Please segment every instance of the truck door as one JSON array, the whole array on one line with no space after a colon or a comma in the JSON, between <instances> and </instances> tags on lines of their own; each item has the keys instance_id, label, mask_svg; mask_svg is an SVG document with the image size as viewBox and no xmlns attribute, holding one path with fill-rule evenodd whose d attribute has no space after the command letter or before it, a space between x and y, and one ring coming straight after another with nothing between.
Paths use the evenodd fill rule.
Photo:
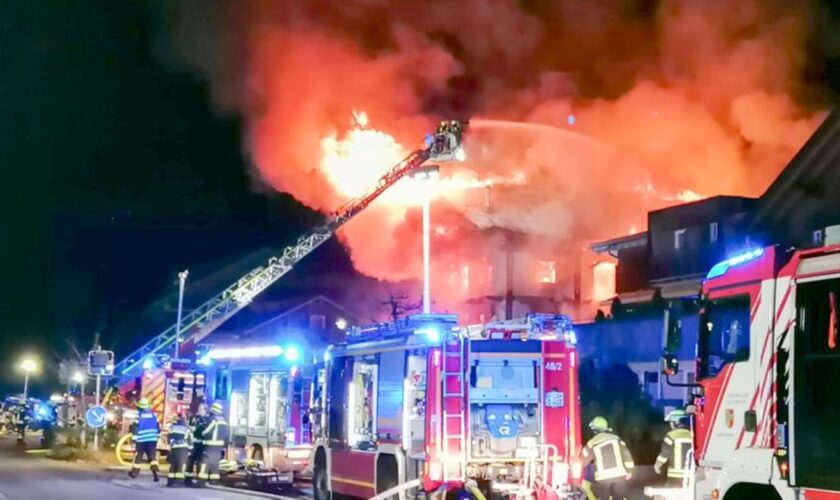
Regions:
<instances>
[{"instance_id":1,"label":"truck door","mask_svg":"<svg viewBox=\"0 0 840 500\"><path fill-rule=\"evenodd\" d=\"M837 336L838 304L840 300L840 279L830 279L797 284L797 318L793 349L793 392L791 428L792 438L791 484L798 486L832 490L840 490L840 403L840 391L836 385L840 377L840 350Z\"/></svg>"}]
</instances>

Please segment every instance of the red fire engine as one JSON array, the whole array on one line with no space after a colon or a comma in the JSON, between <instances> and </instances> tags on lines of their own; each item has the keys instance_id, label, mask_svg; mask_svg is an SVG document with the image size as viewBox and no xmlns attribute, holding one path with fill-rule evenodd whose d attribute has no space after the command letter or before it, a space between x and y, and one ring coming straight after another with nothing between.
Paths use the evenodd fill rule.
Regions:
<instances>
[{"instance_id":1,"label":"red fire engine","mask_svg":"<svg viewBox=\"0 0 840 500\"><path fill-rule=\"evenodd\" d=\"M227 455L228 461L244 474L247 482L256 485L270 485L291 484L302 475L308 464L312 440L309 412L313 388L316 384L319 365L310 361L318 351L302 342L289 342L282 344L257 345L214 346L202 357L209 377L214 382L207 392L214 401L221 402L227 413L230 431L230 445Z\"/></svg>"},{"instance_id":2,"label":"red fire engine","mask_svg":"<svg viewBox=\"0 0 840 500\"><path fill-rule=\"evenodd\" d=\"M324 391L322 433L315 445L313 458L315 499L328 500L331 493L367 498L403 485L416 484L428 493L458 488L473 479L482 490L527 495L540 491L561 494L571 491L570 478L580 473L570 465L582 447L575 344L570 319L560 315L531 315L520 321L507 321L460 328L454 315L415 315L398 322L354 331L346 343L332 347L325 356L327 379ZM393 494L405 499L405 491Z\"/></svg>"},{"instance_id":3,"label":"red fire engine","mask_svg":"<svg viewBox=\"0 0 840 500\"><path fill-rule=\"evenodd\" d=\"M788 499L840 499L840 393L830 382L840 377L840 351L837 347L837 316L840 287L840 244L787 252L777 248L758 249L713 266L703 284L697 352L697 380L694 403L694 498L731 499L783 498ZM666 373L674 373L679 367L667 351L663 363ZM672 328L666 338L667 346L677 346L680 328Z\"/></svg>"}]
</instances>

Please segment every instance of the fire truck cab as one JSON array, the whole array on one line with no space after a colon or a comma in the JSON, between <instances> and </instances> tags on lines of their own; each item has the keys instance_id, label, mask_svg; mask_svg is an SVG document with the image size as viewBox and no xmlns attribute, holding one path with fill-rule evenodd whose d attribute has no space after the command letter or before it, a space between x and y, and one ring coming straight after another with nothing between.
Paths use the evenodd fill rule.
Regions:
<instances>
[{"instance_id":1,"label":"fire truck cab","mask_svg":"<svg viewBox=\"0 0 840 500\"><path fill-rule=\"evenodd\" d=\"M694 498L748 499L749 498L820 499L840 498L840 391L833 384L840 376L840 350L837 346L837 307L840 294L840 244L820 248L786 251L775 247L757 249L715 265L709 272L702 288L697 355L697 382L693 404L694 458ZM678 368L666 351L664 366L666 374L673 374ZM679 328L672 328L665 342L672 347L678 343Z\"/></svg>"},{"instance_id":2,"label":"fire truck cab","mask_svg":"<svg viewBox=\"0 0 840 500\"><path fill-rule=\"evenodd\" d=\"M322 433L316 441L313 457L315 499L329 500L331 493L366 498L412 482L428 493L462 487L469 480L484 490L526 496L538 491L570 492L571 462L579 453L581 440L576 355L570 319L560 315L530 315L522 320L459 327L456 315L413 315L395 324L386 324L353 331L344 344L334 346L327 352ZM402 498L414 496L406 490L393 494Z\"/></svg>"}]
</instances>

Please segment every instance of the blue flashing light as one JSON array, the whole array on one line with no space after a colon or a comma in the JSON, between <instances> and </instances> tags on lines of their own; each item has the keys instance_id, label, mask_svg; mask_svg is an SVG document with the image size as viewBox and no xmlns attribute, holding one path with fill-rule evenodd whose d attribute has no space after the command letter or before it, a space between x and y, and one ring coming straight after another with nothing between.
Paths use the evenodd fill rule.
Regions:
<instances>
[{"instance_id":1,"label":"blue flashing light","mask_svg":"<svg viewBox=\"0 0 840 500\"><path fill-rule=\"evenodd\" d=\"M141 367L145 370L149 370L153 368L154 366L154 360L151 358L146 358L143 362Z\"/></svg>"},{"instance_id":2,"label":"blue flashing light","mask_svg":"<svg viewBox=\"0 0 840 500\"><path fill-rule=\"evenodd\" d=\"M576 118L574 114L569 114L567 117L567 121L568 125L574 125L576 122Z\"/></svg>"},{"instance_id":3,"label":"blue flashing light","mask_svg":"<svg viewBox=\"0 0 840 500\"><path fill-rule=\"evenodd\" d=\"M716 264L711 268L707 274L706 279L713 279L725 275L731 267L741 265L759 258L764 254L764 248L758 248L733 257Z\"/></svg>"},{"instance_id":4,"label":"blue flashing light","mask_svg":"<svg viewBox=\"0 0 840 500\"><path fill-rule=\"evenodd\" d=\"M428 342L432 344L438 344L441 340L441 332L437 327L433 326L428 326L420 328L414 331L418 335L425 336Z\"/></svg>"},{"instance_id":5,"label":"blue flashing light","mask_svg":"<svg viewBox=\"0 0 840 500\"><path fill-rule=\"evenodd\" d=\"M286 360L290 362L296 362L300 357L300 351L295 345L289 345L285 347L283 354Z\"/></svg>"}]
</instances>

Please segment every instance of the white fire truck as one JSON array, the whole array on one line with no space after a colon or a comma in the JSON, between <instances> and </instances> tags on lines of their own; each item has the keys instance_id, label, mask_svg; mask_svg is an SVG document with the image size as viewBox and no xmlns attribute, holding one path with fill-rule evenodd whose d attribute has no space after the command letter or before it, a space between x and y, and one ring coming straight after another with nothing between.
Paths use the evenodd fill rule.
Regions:
<instances>
[{"instance_id":1,"label":"white fire truck","mask_svg":"<svg viewBox=\"0 0 840 500\"><path fill-rule=\"evenodd\" d=\"M840 243L819 248L789 251L774 247L754 250L716 265L710 270L703 285L697 353L697 381L693 408L694 454L695 473L693 479L695 499L840 499L840 390L832 384L840 378L840 352L837 328L838 300L840 293ZM679 327L668 329L663 367L667 375L679 370L675 358L668 354L679 343Z\"/></svg>"},{"instance_id":2,"label":"white fire truck","mask_svg":"<svg viewBox=\"0 0 840 500\"><path fill-rule=\"evenodd\" d=\"M543 493L554 496L570 493L572 476L580 477L580 468L571 466L582 446L575 342L570 320L563 315L531 315L520 321L507 321L462 328L454 315L415 315L396 323L353 331L345 344L334 346L327 353L322 434L316 441L313 458L315 499L328 500L332 494L367 498L413 482L429 493L460 488L472 480L480 490L525 496ZM393 495L406 498L409 491L401 491Z\"/></svg>"}]
</instances>

